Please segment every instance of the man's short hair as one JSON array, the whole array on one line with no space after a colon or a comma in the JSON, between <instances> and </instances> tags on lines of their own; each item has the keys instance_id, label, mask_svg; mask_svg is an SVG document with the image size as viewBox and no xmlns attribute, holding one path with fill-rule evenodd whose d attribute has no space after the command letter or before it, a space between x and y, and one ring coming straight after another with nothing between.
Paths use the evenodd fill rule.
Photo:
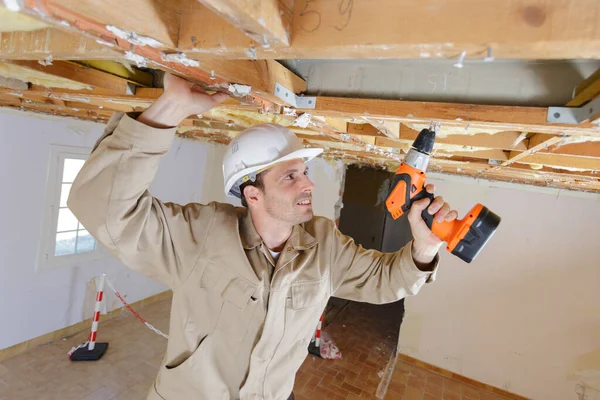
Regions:
<instances>
[{"instance_id":1,"label":"man's short hair","mask_svg":"<svg viewBox=\"0 0 600 400\"><path fill-rule=\"evenodd\" d=\"M242 204L244 207L248 207L245 197L244 190L247 186L253 186L257 188L262 191L264 191L263 173L266 171L264 171L257 174L254 181L249 180L241 185L240 184L241 200Z\"/></svg>"}]
</instances>

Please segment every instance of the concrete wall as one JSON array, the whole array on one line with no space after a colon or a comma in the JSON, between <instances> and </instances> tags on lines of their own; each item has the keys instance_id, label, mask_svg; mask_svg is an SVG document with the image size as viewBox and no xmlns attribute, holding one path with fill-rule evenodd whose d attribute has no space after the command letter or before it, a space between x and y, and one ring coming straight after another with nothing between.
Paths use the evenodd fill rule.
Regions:
<instances>
[{"instance_id":1,"label":"concrete wall","mask_svg":"<svg viewBox=\"0 0 600 400\"><path fill-rule=\"evenodd\" d=\"M575 385L582 382L589 386L588 393L599 393L590 388L600 389L600 244L600 196L554 190L534 189L530 187L436 175L437 192L458 209L461 217L477 202L481 202L502 217L501 225L484 250L472 264L467 264L446 252L441 255L441 264L437 281L427 286L415 297L407 299L405 319L401 328L399 348L401 352L480 381L533 399L556 400L578 399Z\"/></svg>"},{"instance_id":2,"label":"concrete wall","mask_svg":"<svg viewBox=\"0 0 600 400\"><path fill-rule=\"evenodd\" d=\"M87 147L91 148L103 130L103 125L67 119L54 118L4 109L0 109L0 170L0 185L3 189L0 198L0 207L3 211L3 221L0 233L0 349L5 348L52 331L71 325L91 316L94 292L93 277L105 273L127 300L134 302L165 290L163 286L126 268L111 257L75 266L36 271L36 263L45 204L46 180L51 144ZM223 194L221 160L225 147L191 140L176 139L170 151L163 159L150 191L161 200L183 203L233 200ZM311 175L317 183L314 199L314 206L317 214L333 217L343 166L318 159L313 162ZM109 311L119 306L118 300L107 290L107 303Z\"/></svg>"}]
</instances>

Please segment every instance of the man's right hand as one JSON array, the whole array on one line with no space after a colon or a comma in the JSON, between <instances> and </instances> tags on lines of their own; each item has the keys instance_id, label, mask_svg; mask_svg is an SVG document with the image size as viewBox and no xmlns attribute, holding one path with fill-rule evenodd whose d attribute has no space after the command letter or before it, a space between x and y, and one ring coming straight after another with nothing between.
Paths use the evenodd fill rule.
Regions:
<instances>
[{"instance_id":1,"label":"man's right hand","mask_svg":"<svg viewBox=\"0 0 600 400\"><path fill-rule=\"evenodd\" d=\"M223 93L216 93L212 95L207 94L199 85L189 82L182 78L166 73L164 79L164 92L151 106L138 117L138 121L150 126L157 128L168 128L178 126L184 119L193 114L200 114L212 108L222 102L226 100L229 96Z\"/></svg>"}]
</instances>

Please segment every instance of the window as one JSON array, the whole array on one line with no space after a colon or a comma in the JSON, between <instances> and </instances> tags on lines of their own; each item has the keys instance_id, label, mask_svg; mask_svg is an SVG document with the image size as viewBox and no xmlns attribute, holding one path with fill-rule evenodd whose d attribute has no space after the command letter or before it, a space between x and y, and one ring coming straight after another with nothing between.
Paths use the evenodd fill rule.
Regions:
<instances>
[{"instance_id":1,"label":"window","mask_svg":"<svg viewBox=\"0 0 600 400\"><path fill-rule=\"evenodd\" d=\"M51 150L47 184L47 197L45 215L43 227L39 265L41 267L71 266L79 263L101 258L103 254L95 240L67 207L67 201L73 181L82 167L91 149L84 148L60 146L52 146Z\"/></svg>"}]
</instances>

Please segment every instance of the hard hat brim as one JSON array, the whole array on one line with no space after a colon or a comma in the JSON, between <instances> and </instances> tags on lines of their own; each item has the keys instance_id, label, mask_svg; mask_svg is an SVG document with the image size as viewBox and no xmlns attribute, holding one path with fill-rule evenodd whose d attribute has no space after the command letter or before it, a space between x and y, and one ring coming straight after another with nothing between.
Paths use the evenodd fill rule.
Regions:
<instances>
[{"instance_id":1,"label":"hard hat brim","mask_svg":"<svg viewBox=\"0 0 600 400\"><path fill-rule=\"evenodd\" d=\"M225 186L225 194L237 197L232 193L230 193L232 188L236 182L244 177L257 171L267 169L279 163L295 159L304 159L305 162L312 160L323 152L323 148L304 148L295 151L287 155L277 159L269 163L253 166L240 171L229 178Z\"/></svg>"}]
</instances>

